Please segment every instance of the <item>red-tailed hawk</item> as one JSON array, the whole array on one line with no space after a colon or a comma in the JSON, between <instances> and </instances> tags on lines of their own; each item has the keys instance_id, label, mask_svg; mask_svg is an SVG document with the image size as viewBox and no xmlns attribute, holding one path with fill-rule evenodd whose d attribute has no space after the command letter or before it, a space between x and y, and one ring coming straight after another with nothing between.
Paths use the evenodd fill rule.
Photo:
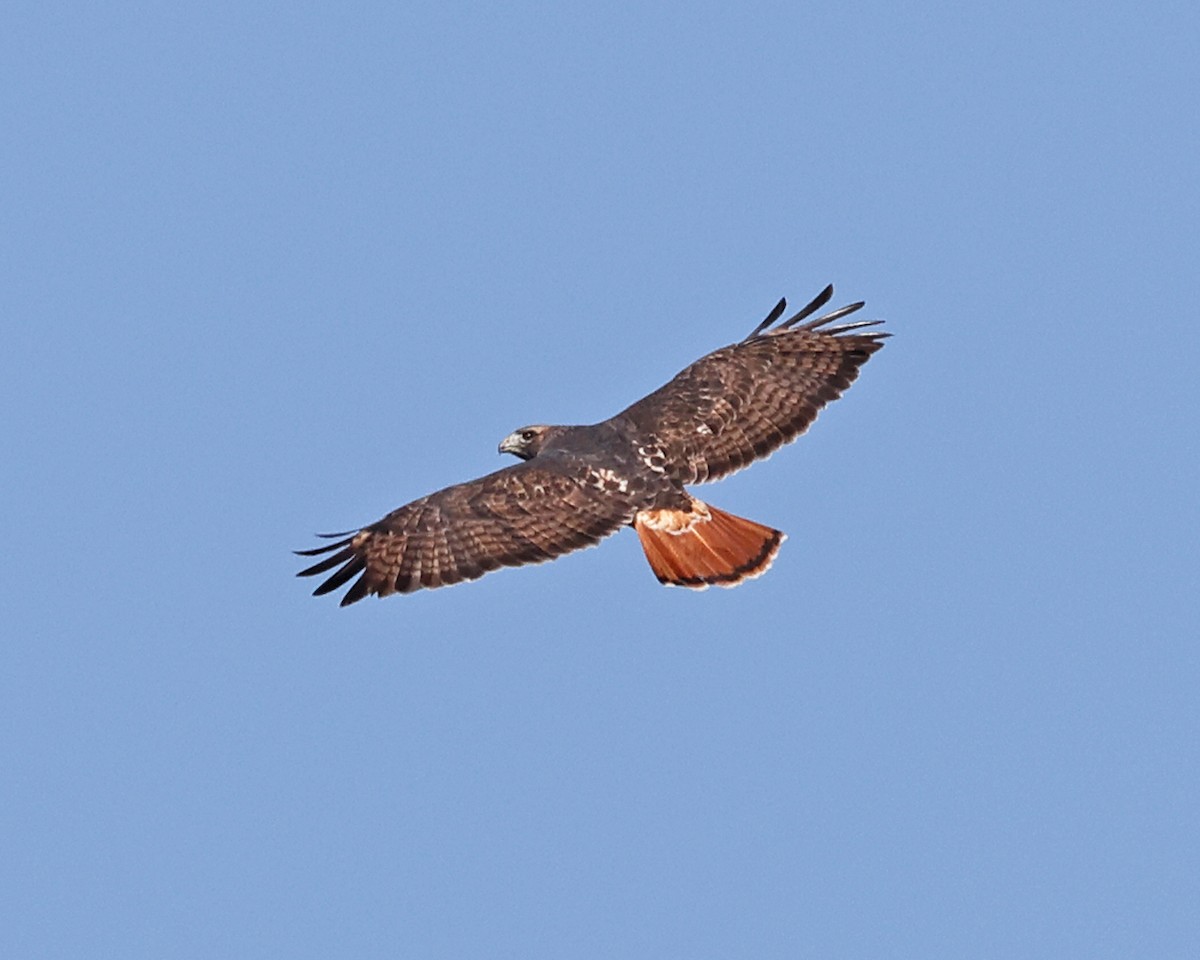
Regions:
<instances>
[{"instance_id":1,"label":"red-tailed hawk","mask_svg":"<svg viewBox=\"0 0 1200 960\"><path fill-rule=\"evenodd\" d=\"M710 585L733 586L768 569L785 537L780 531L722 511L691 496L684 485L722 478L803 434L826 404L838 398L889 334L855 332L882 322L865 321L829 326L864 306L857 302L801 324L832 298L831 285L798 313L776 326L787 305L783 299L744 340L711 353L686 368L669 383L607 420L589 426L527 426L509 435L498 448L524 461L489 475L430 494L353 533L324 535L338 542L297 553L303 556L330 555L297 574L306 577L334 571L313 593L326 594L357 578L340 602L344 606L371 594L385 596L472 580L500 567L542 562L593 544L627 525L634 526L652 569L661 583L703 589Z\"/></svg>"}]
</instances>

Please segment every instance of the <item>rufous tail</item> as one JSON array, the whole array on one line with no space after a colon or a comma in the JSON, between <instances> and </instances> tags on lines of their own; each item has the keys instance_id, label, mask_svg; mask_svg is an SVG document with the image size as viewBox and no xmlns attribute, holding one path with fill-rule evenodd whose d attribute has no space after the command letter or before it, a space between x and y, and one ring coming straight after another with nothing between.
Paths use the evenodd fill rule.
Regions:
<instances>
[{"instance_id":1,"label":"rufous tail","mask_svg":"<svg viewBox=\"0 0 1200 960\"><path fill-rule=\"evenodd\" d=\"M634 525L651 568L661 583L703 590L711 585L730 587L763 574L770 566L786 536L780 531L722 511L693 498L690 509L643 510L636 515Z\"/></svg>"}]
</instances>

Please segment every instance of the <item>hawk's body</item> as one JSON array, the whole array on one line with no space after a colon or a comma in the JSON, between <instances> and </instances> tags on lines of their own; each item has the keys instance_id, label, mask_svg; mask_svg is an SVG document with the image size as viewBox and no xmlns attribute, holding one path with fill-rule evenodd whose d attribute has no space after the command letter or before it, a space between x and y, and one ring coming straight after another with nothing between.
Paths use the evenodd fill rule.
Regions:
<instances>
[{"instance_id":1,"label":"hawk's body","mask_svg":"<svg viewBox=\"0 0 1200 960\"><path fill-rule=\"evenodd\" d=\"M712 584L732 586L767 570L784 538L780 531L722 512L694 498L683 486L723 477L797 437L810 425L824 405L840 396L887 333L853 333L878 321L826 326L863 306L854 304L802 325L796 325L829 300L831 286L795 316L773 328L785 308L783 300L747 339L701 358L664 386L608 420L588 426L533 426L514 432L499 447L525 462L421 498L333 544L300 553L309 556L332 554L299 574L305 576L337 570L315 590L324 595L359 576L341 601L344 606L372 593L382 596L473 579L499 567L544 561L593 543L629 524L635 526L651 566L662 583L702 588Z\"/></svg>"}]
</instances>

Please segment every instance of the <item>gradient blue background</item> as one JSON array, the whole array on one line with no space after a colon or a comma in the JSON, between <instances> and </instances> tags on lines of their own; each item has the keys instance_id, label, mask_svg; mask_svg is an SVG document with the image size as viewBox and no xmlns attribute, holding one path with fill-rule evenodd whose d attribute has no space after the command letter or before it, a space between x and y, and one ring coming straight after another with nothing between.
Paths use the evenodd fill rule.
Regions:
<instances>
[{"instance_id":1,"label":"gradient blue background","mask_svg":"<svg viewBox=\"0 0 1200 960\"><path fill-rule=\"evenodd\" d=\"M1200 788L1197 313L1200 17L1193 3L815 4L241 3L10 4L0 38L3 608L0 954L6 957L1020 958L1200 956ZM784 293L798 306L830 281L896 334L802 442L701 495L791 535L770 575L732 592L661 589L628 530L595 550L458 588L341 609L292 577L313 531L352 528L430 490L498 468L497 441L527 421L593 422L649 391L699 355L744 335Z\"/></svg>"}]
</instances>

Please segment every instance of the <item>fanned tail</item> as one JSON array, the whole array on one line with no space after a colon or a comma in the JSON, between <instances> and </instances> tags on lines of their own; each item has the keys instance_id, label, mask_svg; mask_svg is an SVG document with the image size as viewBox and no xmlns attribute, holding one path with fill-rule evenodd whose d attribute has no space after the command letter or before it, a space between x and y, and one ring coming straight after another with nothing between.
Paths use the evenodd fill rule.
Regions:
<instances>
[{"instance_id":1,"label":"fanned tail","mask_svg":"<svg viewBox=\"0 0 1200 960\"><path fill-rule=\"evenodd\" d=\"M693 498L690 509L643 510L636 515L634 524L650 566L661 583L703 590L711 585L731 587L762 574L770 567L785 536L780 531L722 511Z\"/></svg>"}]
</instances>

